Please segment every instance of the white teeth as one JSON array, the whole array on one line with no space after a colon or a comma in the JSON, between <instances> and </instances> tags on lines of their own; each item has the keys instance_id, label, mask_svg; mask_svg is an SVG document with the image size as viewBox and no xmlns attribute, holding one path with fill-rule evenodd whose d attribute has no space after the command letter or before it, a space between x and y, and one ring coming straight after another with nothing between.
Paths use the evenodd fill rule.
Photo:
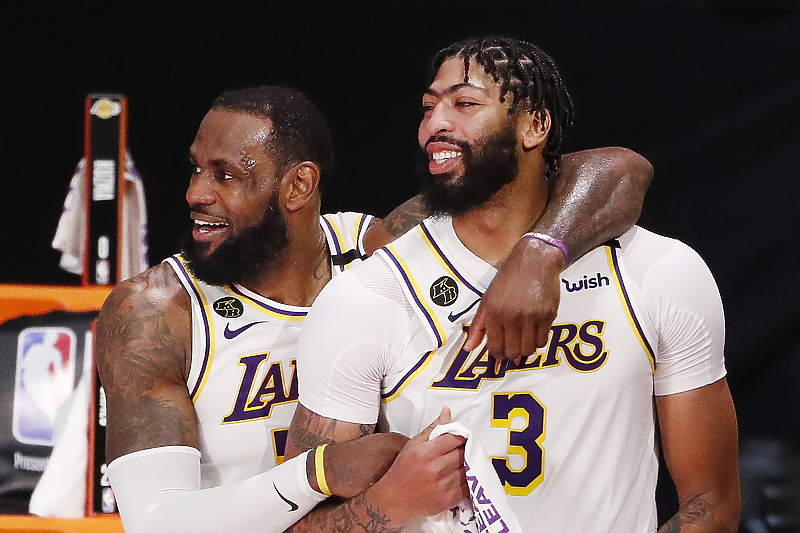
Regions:
<instances>
[{"instance_id":1,"label":"white teeth","mask_svg":"<svg viewBox=\"0 0 800 533\"><path fill-rule=\"evenodd\" d=\"M454 151L442 151L438 152L434 152L431 156L435 163L440 163L446 160L458 157L460 154L460 152Z\"/></svg>"},{"instance_id":2,"label":"white teeth","mask_svg":"<svg viewBox=\"0 0 800 533\"><path fill-rule=\"evenodd\" d=\"M228 225L224 223L215 223L199 221L195 221L196 226L202 231L207 231L212 229L216 227L224 227Z\"/></svg>"}]
</instances>

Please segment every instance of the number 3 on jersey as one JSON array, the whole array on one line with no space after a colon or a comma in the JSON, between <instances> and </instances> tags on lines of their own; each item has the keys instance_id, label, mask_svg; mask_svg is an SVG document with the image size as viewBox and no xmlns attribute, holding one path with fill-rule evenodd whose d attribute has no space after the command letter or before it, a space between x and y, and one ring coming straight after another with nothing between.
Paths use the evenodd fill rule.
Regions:
<instances>
[{"instance_id":1,"label":"number 3 on jersey","mask_svg":"<svg viewBox=\"0 0 800 533\"><path fill-rule=\"evenodd\" d=\"M527 393L494 393L492 400L492 426L509 429L507 453L523 458L521 468L511 465L516 462L511 457L491 457L492 463L507 494L522 496L528 495L542 482L544 473L544 450L541 445L545 437L546 410L533 394ZM519 422L513 423L517 419L525 421L521 428Z\"/></svg>"}]
</instances>

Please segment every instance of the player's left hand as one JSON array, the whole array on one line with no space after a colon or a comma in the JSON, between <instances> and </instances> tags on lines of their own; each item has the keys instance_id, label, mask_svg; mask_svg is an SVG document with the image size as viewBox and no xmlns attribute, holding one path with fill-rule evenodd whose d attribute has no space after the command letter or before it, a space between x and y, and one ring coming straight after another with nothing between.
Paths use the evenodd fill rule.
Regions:
<instances>
[{"instance_id":1,"label":"player's left hand","mask_svg":"<svg viewBox=\"0 0 800 533\"><path fill-rule=\"evenodd\" d=\"M517 359L530 355L547 343L551 325L557 314L560 298L560 274L565 266L563 254L558 248L534 239L521 239L512 249L483 297L469 333L464 349L471 351L478 347L485 336L489 353L497 359Z\"/></svg>"}]
</instances>

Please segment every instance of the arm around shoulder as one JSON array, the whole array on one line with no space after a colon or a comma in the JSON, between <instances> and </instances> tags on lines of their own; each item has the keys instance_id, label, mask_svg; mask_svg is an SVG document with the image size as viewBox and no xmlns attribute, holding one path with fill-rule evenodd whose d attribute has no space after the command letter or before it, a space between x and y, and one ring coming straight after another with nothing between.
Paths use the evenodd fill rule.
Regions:
<instances>
[{"instance_id":1,"label":"arm around shoulder","mask_svg":"<svg viewBox=\"0 0 800 533\"><path fill-rule=\"evenodd\" d=\"M569 264L593 248L627 231L639 219L645 194L653 175L653 169L649 161L634 151L619 147L605 147L565 154L555 175L550 177L551 186L550 199L546 210L533 229L561 240L567 245Z\"/></svg>"},{"instance_id":2,"label":"arm around shoulder","mask_svg":"<svg viewBox=\"0 0 800 533\"><path fill-rule=\"evenodd\" d=\"M560 274L563 269L590 250L628 230L638 220L646 190L653 173L650 163L640 155L628 149L609 147L567 154L562 157L560 169L550 178L551 189L546 210L530 231L545 235L536 238L520 239L512 249L482 299L466 348L475 350L485 335L490 353L495 356L515 359L532 353L546 344L550 328L558 310L560 295ZM558 242L558 247L547 243Z\"/></svg>"}]
</instances>

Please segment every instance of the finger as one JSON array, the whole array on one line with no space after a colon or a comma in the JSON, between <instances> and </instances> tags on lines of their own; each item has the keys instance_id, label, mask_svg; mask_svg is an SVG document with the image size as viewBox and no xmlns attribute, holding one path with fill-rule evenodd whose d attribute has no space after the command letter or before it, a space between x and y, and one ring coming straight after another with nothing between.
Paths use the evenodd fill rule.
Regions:
<instances>
[{"instance_id":1,"label":"finger","mask_svg":"<svg viewBox=\"0 0 800 533\"><path fill-rule=\"evenodd\" d=\"M536 340L536 349L541 348L546 346L547 344L550 333L550 326L546 327L542 327L536 328L535 338Z\"/></svg>"},{"instance_id":2,"label":"finger","mask_svg":"<svg viewBox=\"0 0 800 533\"><path fill-rule=\"evenodd\" d=\"M524 326L521 321L515 320L517 321L510 321L504 329L504 341L503 358L519 358L522 354L522 333Z\"/></svg>"},{"instance_id":3,"label":"finger","mask_svg":"<svg viewBox=\"0 0 800 533\"><path fill-rule=\"evenodd\" d=\"M466 442L464 437L450 433L445 433L429 441L430 447L430 452L434 455L443 457L454 467L463 463L463 454L458 455L459 450L463 448Z\"/></svg>"},{"instance_id":4,"label":"finger","mask_svg":"<svg viewBox=\"0 0 800 533\"><path fill-rule=\"evenodd\" d=\"M502 324L497 324L493 325L491 324L487 324L486 340L486 348L491 355L497 359L501 359L504 357L505 339L505 333Z\"/></svg>"},{"instance_id":5,"label":"finger","mask_svg":"<svg viewBox=\"0 0 800 533\"><path fill-rule=\"evenodd\" d=\"M429 424L415 439L424 441L428 440L431 433L436 426L449 423L451 421L452 415L449 406L443 406L438 417Z\"/></svg>"},{"instance_id":6,"label":"finger","mask_svg":"<svg viewBox=\"0 0 800 533\"><path fill-rule=\"evenodd\" d=\"M538 346L537 329L535 325L531 324L526 324L521 328L520 343L520 351L519 356L524 357L532 354L537 350Z\"/></svg>"},{"instance_id":7,"label":"finger","mask_svg":"<svg viewBox=\"0 0 800 533\"><path fill-rule=\"evenodd\" d=\"M468 352L476 349L482 341L486 333L485 320L485 312L483 311L482 302L480 303L475 317L470 327L464 347Z\"/></svg>"}]
</instances>

